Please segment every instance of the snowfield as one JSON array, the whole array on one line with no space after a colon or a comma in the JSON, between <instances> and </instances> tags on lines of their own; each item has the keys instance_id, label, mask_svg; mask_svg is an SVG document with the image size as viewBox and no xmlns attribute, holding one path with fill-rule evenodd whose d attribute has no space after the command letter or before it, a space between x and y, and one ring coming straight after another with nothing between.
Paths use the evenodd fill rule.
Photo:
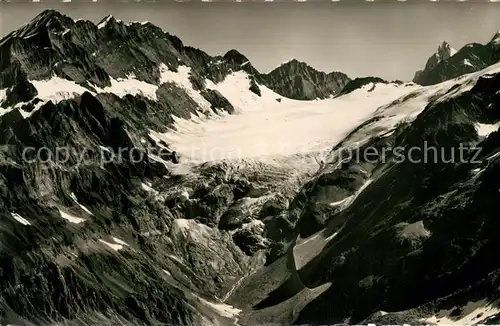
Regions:
<instances>
[{"instance_id":1,"label":"snowfield","mask_svg":"<svg viewBox=\"0 0 500 326\"><path fill-rule=\"evenodd\" d=\"M484 137L486 137L493 132L497 131L500 127L500 123L492 124L483 124L479 123L476 125L476 129L477 131L479 136Z\"/></svg>"},{"instance_id":2,"label":"snowfield","mask_svg":"<svg viewBox=\"0 0 500 326\"><path fill-rule=\"evenodd\" d=\"M479 77L500 71L500 63L478 72L473 73L435 85L424 87L411 83L401 85L380 83L367 85L348 94L334 98L314 101L298 101L284 98L265 87L260 85L261 97L249 91L250 79L245 72L234 72L219 84L207 83L208 88L215 89L225 96L236 108L236 113L232 115L224 115L209 119L194 116L189 120L175 118L175 130L162 134L155 133L155 137L164 141L182 156L182 164L199 164L204 162L254 160L263 162L281 164L299 160L305 165L316 165L331 158L331 149L340 142L353 130L364 122L374 118L379 119L363 128L349 139L345 145L359 145L374 136L388 135L398 123L415 119L432 99L447 100L471 89ZM459 87L449 90L458 83Z\"/></svg>"},{"instance_id":3,"label":"snowfield","mask_svg":"<svg viewBox=\"0 0 500 326\"><path fill-rule=\"evenodd\" d=\"M457 317L451 317L450 314L452 309L443 311L431 317L420 320L429 325L463 326L474 325L482 325L487 319L497 315L500 313L500 308L496 305L499 303L493 304L484 299L476 302L469 302L463 309L463 313Z\"/></svg>"}]
</instances>

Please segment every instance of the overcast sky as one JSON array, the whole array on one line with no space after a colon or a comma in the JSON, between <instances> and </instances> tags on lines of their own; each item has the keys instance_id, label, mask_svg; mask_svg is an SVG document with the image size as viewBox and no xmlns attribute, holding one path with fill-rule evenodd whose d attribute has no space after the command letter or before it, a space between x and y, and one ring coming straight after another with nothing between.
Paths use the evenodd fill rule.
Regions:
<instances>
[{"instance_id":1,"label":"overcast sky","mask_svg":"<svg viewBox=\"0 0 500 326\"><path fill-rule=\"evenodd\" d=\"M258 70L266 72L292 58L304 61L317 69L328 72L333 70L347 73L350 77L367 76L378 76L388 79L412 79L415 71L424 66L427 59L444 39L457 49L470 42L486 43L500 28L500 4L492 3L367 3L329 3L119 3L68 3L43 1L39 3L0 3L0 36L4 35L22 25L46 8L56 9L76 19L81 18L97 22L108 13L124 21L149 21L180 38L185 44L195 46L213 55L222 54L233 47L246 55Z\"/></svg>"}]
</instances>

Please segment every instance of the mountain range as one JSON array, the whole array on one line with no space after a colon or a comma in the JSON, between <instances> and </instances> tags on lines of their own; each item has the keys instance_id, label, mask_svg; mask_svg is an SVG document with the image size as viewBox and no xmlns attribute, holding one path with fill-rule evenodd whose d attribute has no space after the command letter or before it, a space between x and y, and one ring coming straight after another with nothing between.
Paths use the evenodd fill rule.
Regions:
<instances>
[{"instance_id":1,"label":"mountain range","mask_svg":"<svg viewBox=\"0 0 500 326\"><path fill-rule=\"evenodd\" d=\"M457 51L444 42L411 82L387 81L375 76L352 78L340 72L324 73L294 59L265 74L258 71L244 55L233 49L221 56L211 56L150 23L124 23L109 15L97 24L83 20L76 20L49 9L0 41L0 324L22 325L315 325L360 324L460 325L497 324L500 320L500 238L497 234L500 166L500 59L496 58L497 35L486 45L470 44ZM372 157L348 155L371 148ZM394 147L412 160L398 160Z\"/></svg>"}]
</instances>

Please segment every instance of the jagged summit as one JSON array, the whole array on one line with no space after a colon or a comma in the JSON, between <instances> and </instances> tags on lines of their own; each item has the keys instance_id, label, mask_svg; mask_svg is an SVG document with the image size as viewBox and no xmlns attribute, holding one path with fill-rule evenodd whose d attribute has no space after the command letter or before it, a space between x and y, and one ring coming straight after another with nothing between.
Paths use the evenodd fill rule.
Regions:
<instances>
[{"instance_id":1,"label":"jagged summit","mask_svg":"<svg viewBox=\"0 0 500 326\"><path fill-rule=\"evenodd\" d=\"M249 61L248 58L241 53L237 50L235 49L231 49L225 54L224 54L223 58L236 64L242 64Z\"/></svg>"},{"instance_id":2,"label":"jagged summit","mask_svg":"<svg viewBox=\"0 0 500 326\"><path fill-rule=\"evenodd\" d=\"M334 74L342 74L342 72L336 71L327 72L321 71L313 67L307 63L303 61L301 61L295 58L293 58L289 60L284 62L277 67L272 70L267 74L272 74L272 73L281 69L305 69L319 73L323 73L327 75Z\"/></svg>"},{"instance_id":3,"label":"jagged summit","mask_svg":"<svg viewBox=\"0 0 500 326\"><path fill-rule=\"evenodd\" d=\"M115 24L121 22L120 20L114 19L116 18L112 15L110 14L106 16L97 24L97 25L98 28L102 28L108 25L109 24Z\"/></svg>"},{"instance_id":4,"label":"jagged summit","mask_svg":"<svg viewBox=\"0 0 500 326\"><path fill-rule=\"evenodd\" d=\"M424 69L417 71L413 80L415 82L422 85L428 85L435 84L465 74L478 71L496 62L500 59L500 51L498 51L498 45L500 41L499 33L496 33L489 43L485 44L473 43L467 44L458 51L451 47L449 43L442 41L437 50L427 61Z\"/></svg>"},{"instance_id":5,"label":"jagged summit","mask_svg":"<svg viewBox=\"0 0 500 326\"><path fill-rule=\"evenodd\" d=\"M448 42L444 41L443 41L439 47L437 52L438 56L442 59L445 59L454 55L457 51L456 49L452 48L450 44Z\"/></svg>"},{"instance_id":6,"label":"jagged summit","mask_svg":"<svg viewBox=\"0 0 500 326\"><path fill-rule=\"evenodd\" d=\"M490 41L491 44L496 45L500 45L500 30L496 32Z\"/></svg>"},{"instance_id":7,"label":"jagged summit","mask_svg":"<svg viewBox=\"0 0 500 326\"><path fill-rule=\"evenodd\" d=\"M277 67L273 69L270 73L270 74L274 71L280 69L299 68L308 68L313 69L317 71L317 70L310 66L306 63L295 58L293 58L289 60L284 62Z\"/></svg>"},{"instance_id":8,"label":"jagged summit","mask_svg":"<svg viewBox=\"0 0 500 326\"><path fill-rule=\"evenodd\" d=\"M200 87L204 77L216 83L222 81L230 74L237 71L244 71L252 78L252 87L258 95L258 84L266 86L283 96L296 99L309 100L328 97L337 94L347 82L347 75L340 73L328 73L320 72L305 63L294 59L269 74L260 73L245 55L235 49L230 50L222 56L213 57L201 50L184 45L181 40L149 22L145 23L123 23L110 14L104 17L97 24L87 20L76 21L54 10L44 10L25 26L3 39L1 43L4 60L3 64L7 66L15 61L21 62L19 69L23 69L23 74L11 72L0 84L10 87L15 76L26 76L27 80L35 80L46 79L53 75L82 84L92 83L101 87L110 86L111 80L133 75L138 80L153 84L159 83L159 67L163 64L175 71L179 65L188 66L191 72L191 81Z\"/></svg>"},{"instance_id":9,"label":"jagged summit","mask_svg":"<svg viewBox=\"0 0 500 326\"><path fill-rule=\"evenodd\" d=\"M278 93L285 94L289 97L303 100L307 99L324 98L337 95L350 80L346 74L339 72L335 72L327 73L317 70L306 63L298 60L294 58L282 64L264 76L264 78L272 88L278 90Z\"/></svg>"},{"instance_id":10,"label":"jagged summit","mask_svg":"<svg viewBox=\"0 0 500 326\"><path fill-rule=\"evenodd\" d=\"M438 46L437 50L428 60L425 67L425 70L429 70L432 69L438 65L441 61L446 60L451 57L458 52L457 51L457 50L451 47L451 46L448 42L444 41Z\"/></svg>"}]
</instances>

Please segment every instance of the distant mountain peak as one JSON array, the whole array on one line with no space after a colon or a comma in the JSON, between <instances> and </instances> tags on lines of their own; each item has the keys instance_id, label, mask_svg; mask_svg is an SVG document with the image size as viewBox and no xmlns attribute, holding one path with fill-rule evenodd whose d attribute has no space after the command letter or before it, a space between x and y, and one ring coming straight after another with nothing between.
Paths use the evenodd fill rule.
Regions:
<instances>
[{"instance_id":1,"label":"distant mountain peak","mask_svg":"<svg viewBox=\"0 0 500 326\"><path fill-rule=\"evenodd\" d=\"M336 72L327 73L318 70L305 63L294 58L283 63L264 76L268 86L275 90L280 94L287 97L302 100L321 98L326 98L338 94L350 80L348 76L342 73Z\"/></svg>"},{"instance_id":2,"label":"distant mountain peak","mask_svg":"<svg viewBox=\"0 0 500 326\"><path fill-rule=\"evenodd\" d=\"M442 42L435 53L429 58L423 70L417 71L413 80L416 83L423 85L431 85L482 69L499 61L500 55L499 49L500 45L500 31L493 36L490 42L484 45L479 43L471 43L464 45L458 52L446 42Z\"/></svg>"},{"instance_id":3,"label":"distant mountain peak","mask_svg":"<svg viewBox=\"0 0 500 326\"><path fill-rule=\"evenodd\" d=\"M42 18L49 17L61 17L64 15L59 12L55 10L51 9L47 9L43 11L32 20L38 20Z\"/></svg>"},{"instance_id":4,"label":"distant mountain peak","mask_svg":"<svg viewBox=\"0 0 500 326\"><path fill-rule=\"evenodd\" d=\"M105 16L97 25L98 28L102 28L111 23L117 23L122 21L115 19L113 15L109 14L110 15Z\"/></svg>"},{"instance_id":5,"label":"distant mountain peak","mask_svg":"<svg viewBox=\"0 0 500 326\"><path fill-rule=\"evenodd\" d=\"M282 63L281 65L285 65L295 63L301 63L300 61L295 58L291 58L293 59L290 59Z\"/></svg>"},{"instance_id":6,"label":"distant mountain peak","mask_svg":"<svg viewBox=\"0 0 500 326\"><path fill-rule=\"evenodd\" d=\"M12 34L18 37L24 37L31 36L49 27L59 29L65 26L71 25L75 21L69 17L64 15L57 11L52 9L46 9L39 14L29 22L22 27L18 30Z\"/></svg>"},{"instance_id":7,"label":"distant mountain peak","mask_svg":"<svg viewBox=\"0 0 500 326\"><path fill-rule=\"evenodd\" d=\"M441 60L446 59L454 55L457 51L456 49L452 48L450 44L448 42L444 41L439 45L437 52L436 53L436 54L439 60L440 59Z\"/></svg>"},{"instance_id":8,"label":"distant mountain peak","mask_svg":"<svg viewBox=\"0 0 500 326\"><path fill-rule=\"evenodd\" d=\"M295 58L293 58L289 60L285 62L284 62L279 66L275 69L278 69L282 67L295 66L306 66L311 68L313 69L315 69L311 67L306 63Z\"/></svg>"},{"instance_id":9,"label":"distant mountain peak","mask_svg":"<svg viewBox=\"0 0 500 326\"><path fill-rule=\"evenodd\" d=\"M500 45L500 30L495 33L495 34L492 38L490 42L492 44L496 45Z\"/></svg>"},{"instance_id":10,"label":"distant mountain peak","mask_svg":"<svg viewBox=\"0 0 500 326\"><path fill-rule=\"evenodd\" d=\"M426 63L425 68L416 72L413 81L418 83L422 77L435 68L442 62L449 59L457 53L457 50L451 47L450 43L443 41L438 47L436 52L431 56L429 58Z\"/></svg>"}]
</instances>

